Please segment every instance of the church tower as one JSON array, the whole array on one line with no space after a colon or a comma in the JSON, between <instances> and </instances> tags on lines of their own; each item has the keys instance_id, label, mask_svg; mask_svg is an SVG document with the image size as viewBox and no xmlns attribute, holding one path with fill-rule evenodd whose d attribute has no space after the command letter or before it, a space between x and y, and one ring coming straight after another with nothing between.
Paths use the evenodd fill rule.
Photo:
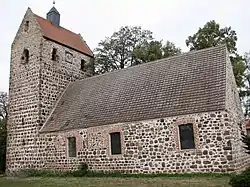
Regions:
<instances>
[{"instance_id":1,"label":"church tower","mask_svg":"<svg viewBox=\"0 0 250 187\"><path fill-rule=\"evenodd\" d=\"M10 75L9 92L9 111L7 147L7 172L17 171L21 169L36 168L41 168L39 157L39 131L43 125L48 116L51 112L56 102L67 86L69 82L81 79L87 76L91 76L93 68L92 69L91 61L93 54L81 36L70 31L60 26L60 14L54 6L48 13L46 19L34 14L30 8L28 8L16 35L12 44L11 49Z\"/></svg>"}]
</instances>

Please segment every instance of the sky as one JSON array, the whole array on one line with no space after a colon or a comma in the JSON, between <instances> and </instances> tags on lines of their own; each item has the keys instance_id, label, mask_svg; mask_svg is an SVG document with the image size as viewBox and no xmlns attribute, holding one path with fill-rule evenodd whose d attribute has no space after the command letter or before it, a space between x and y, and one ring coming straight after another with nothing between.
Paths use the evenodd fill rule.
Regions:
<instances>
[{"instance_id":1,"label":"sky","mask_svg":"<svg viewBox=\"0 0 250 187\"><path fill-rule=\"evenodd\" d=\"M239 53L243 54L250 51L250 10L250 0L182 0L87 0L56 0L55 6L61 15L60 25L76 33L80 33L92 50L97 47L98 43L106 37L111 36L114 31L118 31L120 27L127 25L132 26L140 26L144 29L152 31L155 39L164 41L168 40L174 43L185 52L188 51L185 42L188 36L192 35L198 31L199 27L202 27L207 21L214 20L219 23L221 27L230 26L236 31L238 37L237 46ZM9 73L11 46L13 40L25 13L29 6L34 13L44 17L53 5L53 0L0 0L0 23L1 27L0 34L0 49L1 53L0 68L0 91L8 91L9 79Z\"/></svg>"}]
</instances>

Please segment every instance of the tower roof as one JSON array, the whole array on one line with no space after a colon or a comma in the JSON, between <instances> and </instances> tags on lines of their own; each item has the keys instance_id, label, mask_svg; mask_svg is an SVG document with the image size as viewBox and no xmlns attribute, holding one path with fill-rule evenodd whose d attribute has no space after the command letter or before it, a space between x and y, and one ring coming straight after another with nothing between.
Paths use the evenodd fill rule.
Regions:
<instances>
[{"instance_id":1,"label":"tower roof","mask_svg":"<svg viewBox=\"0 0 250 187\"><path fill-rule=\"evenodd\" d=\"M225 45L216 47L185 53L178 56L163 59L156 61L96 76L70 83L63 95L56 105L55 108L42 129L43 132L66 130L111 124L146 120L198 113L224 110L226 99L226 78L227 50Z\"/></svg>"},{"instance_id":2,"label":"tower roof","mask_svg":"<svg viewBox=\"0 0 250 187\"><path fill-rule=\"evenodd\" d=\"M40 25L42 32L43 36L48 39L73 49L88 56L93 57L93 53L88 46L85 41L84 42L80 35L66 29L60 26L56 26L51 23L52 22L48 20L41 17L37 15L35 15L39 25ZM49 11L57 11L54 7Z\"/></svg>"},{"instance_id":3,"label":"tower roof","mask_svg":"<svg viewBox=\"0 0 250 187\"><path fill-rule=\"evenodd\" d=\"M53 6L48 13L48 14L51 13L55 13L60 14L57 9Z\"/></svg>"}]
</instances>

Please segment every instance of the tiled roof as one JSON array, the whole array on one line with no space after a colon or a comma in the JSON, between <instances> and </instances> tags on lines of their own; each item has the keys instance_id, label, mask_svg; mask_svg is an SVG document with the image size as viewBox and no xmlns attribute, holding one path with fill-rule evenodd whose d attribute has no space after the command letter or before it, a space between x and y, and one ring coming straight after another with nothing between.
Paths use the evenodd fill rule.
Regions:
<instances>
[{"instance_id":1,"label":"tiled roof","mask_svg":"<svg viewBox=\"0 0 250 187\"><path fill-rule=\"evenodd\" d=\"M55 26L49 21L37 15L35 15L40 26L41 27L43 36L49 39L64 45L73 49L77 51L85 54L89 56L93 57L93 53L88 46L85 41L82 40L80 35L72 32L62 27L59 27Z\"/></svg>"},{"instance_id":2,"label":"tiled roof","mask_svg":"<svg viewBox=\"0 0 250 187\"><path fill-rule=\"evenodd\" d=\"M178 56L167 58L152 62L105 74L92 77L71 83L70 84L58 102L54 110L42 129L43 132L64 130L76 128L83 128L108 124L137 121L189 114L196 113L221 110L225 109L226 69L226 54L227 56L226 46L221 46L185 53Z\"/></svg>"}]
</instances>

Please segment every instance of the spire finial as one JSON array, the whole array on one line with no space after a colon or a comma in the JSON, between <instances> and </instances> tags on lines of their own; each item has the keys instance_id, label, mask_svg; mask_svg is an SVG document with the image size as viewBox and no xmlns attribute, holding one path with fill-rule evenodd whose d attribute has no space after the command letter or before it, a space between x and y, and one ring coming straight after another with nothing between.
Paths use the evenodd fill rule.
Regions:
<instances>
[{"instance_id":1,"label":"spire finial","mask_svg":"<svg viewBox=\"0 0 250 187\"><path fill-rule=\"evenodd\" d=\"M53 0L53 5L55 5L55 0Z\"/></svg>"}]
</instances>

